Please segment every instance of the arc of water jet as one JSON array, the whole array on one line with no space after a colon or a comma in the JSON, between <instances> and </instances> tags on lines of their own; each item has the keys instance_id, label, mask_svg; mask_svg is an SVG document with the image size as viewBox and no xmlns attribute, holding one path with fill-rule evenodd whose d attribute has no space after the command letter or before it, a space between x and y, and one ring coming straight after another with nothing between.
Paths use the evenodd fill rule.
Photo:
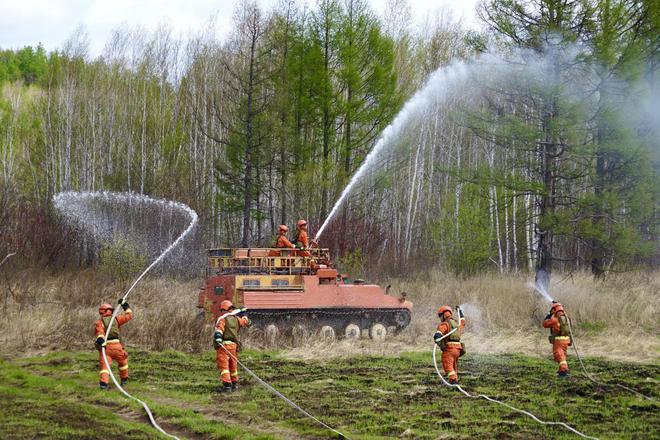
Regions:
<instances>
[{"instance_id":1,"label":"arc of water jet","mask_svg":"<svg viewBox=\"0 0 660 440\"><path fill-rule=\"evenodd\" d=\"M342 192L339 198L315 235L313 240L318 240L330 221L335 215L355 185L373 164L377 157L390 142L396 139L402 129L409 124L418 111L426 107L433 98L444 97L441 93L446 93L447 88L440 88L452 81L466 74L466 64L461 62L448 67L442 67L433 72L423 87L410 98L395 117L392 123L385 128L374 146Z\"/></svg>"},{"instance_id":2,"label":"arc of water jet","mask_svg":"<svg viewBox=\"0 0 660 440\"><path fill-rule=\"evenodd\" d=\"M190 218L190 222L188 226L173 243L168 246L141 274L134 282L123 296L121 300L125 301L130 293L144 276L187 236L197 223L198 217L195 211L190 208L186 205L181 203L164 200L153 199L147 196L129 193L89 192L66 192L64 193L58 193L54 198L55 205L58 209L63 210L62 204L68 197L101 198L109 199L112 196L118 199L128 201L131 203L137 198L139 202L154 203L159 203L164 205L181 209L189 214ZM115 386L126 396L136 401L142 405L146 411L152 425L165 436L178 440L178 438L168 433L159 426L155 420L147 404L138 398L133 396L123 389L116 379L109 365L104 347L101 348L104 363ZM116 317L119 312L119 306L113 312L108 326L106 330L105 339L107 340L109 334Z\"/></svg>"}]
</instances>

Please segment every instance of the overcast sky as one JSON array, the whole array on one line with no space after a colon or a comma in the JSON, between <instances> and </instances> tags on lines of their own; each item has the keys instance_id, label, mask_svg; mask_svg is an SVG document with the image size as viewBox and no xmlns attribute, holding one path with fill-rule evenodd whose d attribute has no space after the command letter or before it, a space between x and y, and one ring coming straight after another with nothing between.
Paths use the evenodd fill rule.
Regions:
<instances>
[{"instance_id":1,"label":"overcast sky","mask_svg":"<svg viewBox=\"0 0 660 440\"><path fill-rule=\"evenodd\" d=\"M29 45L35 46L40 42L48 51L63 47L64 42L82 24L89 36L91 55L96 56L101 52L112 30L122 24L133 26L139 25L151 30L163 23L169 24L176 34L185 35L204 26L212 15L216 15L218 34L221 39L231 27L233 11L242 0L0 0L0 49L10 48L14 49ZM435 14L441 10L464 22L468 27L476 26L474 9L478 0L408 0L416 20L421 22L426 16ZM375 11L380 12L384 10L387 0L367 0ZM265 8L271 8L279 0L257 0L259 4ZM299 3L315 4L317 0L299 0Z\"/></svg>"}]
</instances>

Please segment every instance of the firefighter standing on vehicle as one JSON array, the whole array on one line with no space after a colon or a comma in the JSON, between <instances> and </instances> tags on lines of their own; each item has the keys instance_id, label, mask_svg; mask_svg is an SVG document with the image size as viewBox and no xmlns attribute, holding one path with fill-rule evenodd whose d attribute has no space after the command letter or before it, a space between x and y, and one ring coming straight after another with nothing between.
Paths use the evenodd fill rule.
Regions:
<instances>
[{"instance_id":1,"label":"firefighter standing on vehicle","mask_svg":"<svg viewBox=\"0 0 660 440\"><path fill-rule=\"evenodd\" d=\"M238 313L227 315L227 313L237 310L229 300L223 300L220 306L220 311L221 315L216 323L213 343L216 350L216 361L217 367L220 372L220 378L223 385L217 391L222 392L235 391L239 377L238 372L238 353L240 350L238 336L240 329L249 325L249 321L247 316L245 316L246 309L241 309Z\"/></svg>"},{"instance_id":2,"label":"firefighter standing on vehicle","mask_svg":"<svg viewBox=\"0 0 660 440\"><path fill-rule=\"evenodd\" d=\"M297 222L297 231L296 236L294 240L295 246L301 250L297 253L301 256L308 257L312 254L308 251L309 245L307 229L307 221L302 219Z\"/></svg>"},{"instance_id":3,"label":"firefighter standing on vehicle","mask_svg":"<svg viewBox=\"0 0 660 440\"><path fill-rule=\"evenodd\" d=\"M122 386L126 384L129 375L128 364L128 354L124 349L124 345L120 339L120 327L125 324L133 318L133 313L128 303L120 298L119 305L123 308L124 313L115 317L115 325L113 325L106 341L105 334L110 322L114 309L112 305L106 303L101 305L99 308L100 319L96 321L95 327L96 337L95 345L99 351L99 363L100 375L99 382L100 388L104 390L108 389L109 369L112 365L112 361L116 360L119 366L119 373ZM107 362L106 366L101 348L105 347Z\"/></svg>"},{"instance_id":4,"label":"firefighter standing on vehicle","mask_svg":"<svg viewBox=\"0 0 660 440\"><path fill-rule=\"evenodd\" d=\"M549 340L553 347L553 355L554 359L559 365L558 377L568 377L569 372L569 368L566 356L568 347L572 345L568 318L565 313L563 306L559 302L553 301L553 304L543 323L543 328L550 328L550 333Z\"/></svg>"},{"instance_id":5,"label":"firefighter standing on vehicle","mask_svg":"<svg viewBox=\"0 0 660 440\"><path fill-rule=\"evenodd\" d=\"M465 345L460 341L462 330L466 323L462 310L457 306L455 307L459 316L459 323L452 317L452 309L448 306L444 305L438 309L438 316L441 320L433 339L442 351L441 361L444 371L447 373L449 384L458 384L457 366L459 357L465 353Z\"/></svg>"}]
</instances>

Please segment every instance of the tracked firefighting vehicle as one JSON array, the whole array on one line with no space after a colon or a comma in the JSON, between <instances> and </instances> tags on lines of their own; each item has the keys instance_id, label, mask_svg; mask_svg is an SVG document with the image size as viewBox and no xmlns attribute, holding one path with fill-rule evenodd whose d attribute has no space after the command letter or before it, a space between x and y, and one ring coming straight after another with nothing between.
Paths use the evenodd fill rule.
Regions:
<instances>
[{"instance_id":1,"label":"tracked firefighting vehicle","mask_svg":"<svg viewBox=\"0 0 660 440\"><path fill-rule=\"evenodd\" d=\"M398 297L391 296L380 286L342 275L331 264L328 249L313 249L303 250L274 248L220 248L208 250L208 261L206 282L199 295L198 307L204 310L206 315L216 317L220 314L219 305L225 299L231 300L236 307L247 307L253 327L271 337L280 334L299 331L320 332L327 338L358 338L363 336L378 340L382 339L389 333L396 333L410 324L412 303L405 298L405 293Z\"/></svg>"}]
</instances>

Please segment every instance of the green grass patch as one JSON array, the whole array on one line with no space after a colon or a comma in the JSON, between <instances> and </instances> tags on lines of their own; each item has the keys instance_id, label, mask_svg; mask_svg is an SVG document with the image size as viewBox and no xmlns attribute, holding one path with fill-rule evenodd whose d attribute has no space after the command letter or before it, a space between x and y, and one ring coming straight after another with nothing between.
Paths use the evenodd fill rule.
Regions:
<instances>
[{"instance_id":1,"label":"green grass patch","mask_svg":"<svg viewBox=\"0 0 660 440\"><path fill-rule=\"evenodd\" d=\"M361 357L304 362L287 359L274 352L245 351L241 359L256 373L306 410L354 439L381 439L405 436L422 439L508 439L571 439L576 437L564 428L542 426L524 416L481 399L470 399L441 384L432 366L430 353L405 353L398 357ZM130 350L131 377L127 390L149 403L158 419L192 437L225 439L336 438L332 433L306 418L272 394L243 371L238 392L222 396L212 391L219 385L214 352L186 354L174 351L156 352ZM660 438L659 405L617 388L598 386L581 377L571 357L574 376L567 380L557 380L555 364L551 360L515 355L468 355L460 360L459 372L463 386L472 393L482 393L532 412L543 420L565 422L590 435L602 438L645 439ZM98 359L96 352L57 352L41 357L19 359L2 365L2 400L6 402L23 401L23 411L13 411L0 420L2 427L11 422L12 429L27 438L38 436L38 414L56 417L58 407L74 402L81 407L70 425L66 416L57 419L62 430L74 430L72 435L50 432L54 438L109 438L128 428L133 439L156 435L153 429L144 424L122 420L117 429L117 409L127 407L140 415L142 411L114 390L104 393L96 390ZM590 370L605 382L622 382L644 393L656 396L660 366L619 363L592 358L586 360ZM94 424L95 437L90 437L85 423L93 423L97 408L106 422L99 428ZM26 410L29 402L43 398L48 404L36 403L34 413Z\"/></svg>"}]
</instances>

